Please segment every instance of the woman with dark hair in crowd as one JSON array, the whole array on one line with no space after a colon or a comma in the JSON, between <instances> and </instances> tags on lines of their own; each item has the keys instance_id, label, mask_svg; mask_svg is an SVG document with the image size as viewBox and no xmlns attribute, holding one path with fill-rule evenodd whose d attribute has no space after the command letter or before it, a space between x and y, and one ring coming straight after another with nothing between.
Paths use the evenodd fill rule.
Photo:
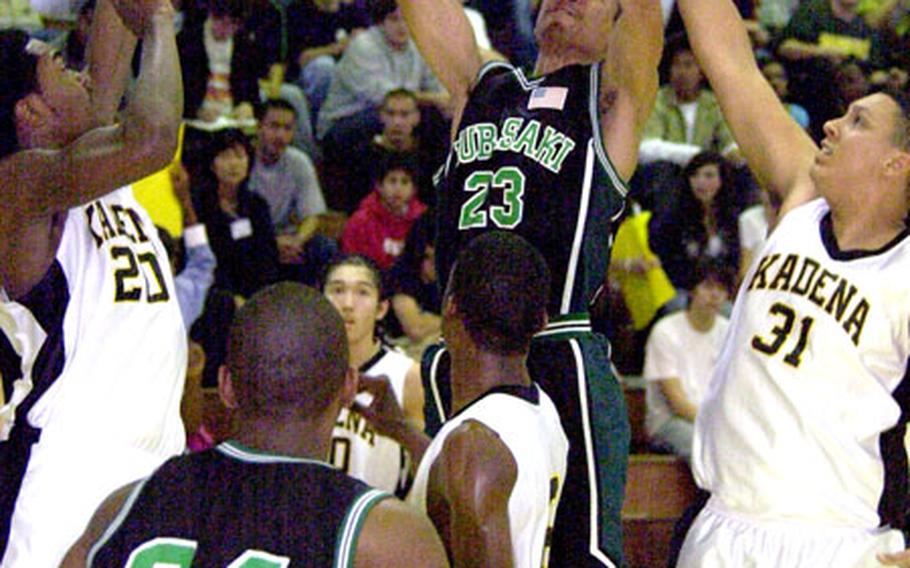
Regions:
<instances>
[{"instance_id":1,"label":"woman with dark hair in crowd","mask_svg":"<svg viewBox=\"0 0 910 568\"><path fill-rule=\"evenodd\" d=\"M649 228L650 240L653 249L660 259L663 267L675 287L683 290L692 289L695 261L701 257L715 258L732 267L738 267L740 253L738 233L736 197L731 182L731 172L729 164L721 155L713 152L701 152L691 159L684 170L685 188L681 193L676 207L660 218L652 220Z\"/></svg>"},{"instance_id":2,"label":"woman with dark hair in crowd","mask_svg":"<svg viewBox=\"0 0 910 568\"><path fill-rule=\"evenodd\" d=\"M214 286L240 296L248 297L261 288L276 281L278 277L278 250L267 203L260 197L247 189L252 151L248 138L239 130L227 129L216 132L207 148L207 159L199 174L199 182L194 189L196 207L200 219L206 226L212 248L218 261Z\"/></svg>"}]
</instances>

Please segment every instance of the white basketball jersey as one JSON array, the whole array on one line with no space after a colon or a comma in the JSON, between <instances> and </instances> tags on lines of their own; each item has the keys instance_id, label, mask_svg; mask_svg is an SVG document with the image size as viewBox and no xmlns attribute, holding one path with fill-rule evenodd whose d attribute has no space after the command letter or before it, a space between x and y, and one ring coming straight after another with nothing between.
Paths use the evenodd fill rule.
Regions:
<instances>
[{"instance_id":1,"label":"white basketball jersey","mask_svg":"<svg viewBox=\"0 0 910 568\"><path fill-rule=\"evenodd\" d=\"M33 445L21 486L6 489L18 492L4 567L56 565L106 495L129 481L150 474L163 460L184 450L185 434L179 412L186 366L186 332L177 303L173 279L166 254L153 223L128 186L69 212L56 258L43 279L25 297L0 303L3 338L1 354L7 369L13 360L22 375L16 382L16 408L6 407L9 421L40 429L40 441Z\"/></svg>"},{"instance_id":2,"label":"white basketball jersey","mask_svg":"<svg viewBox=\"0 0 910 568\"><path fill-rule=\"evenodd\" d=\"M791 211L766 241L742 284L732 315L730 329L710 389L697 415L693 462L697 482L730 510L763 520L794 520L871 529L890 522L904 502L906 467L893 467L906 457L898 421L908 408L906 375L910 344L910 240L906 232L878 251L868 252L839 251L830 224L829 206L820 198Z\"/></svg>"},{"instance_id":3,"label":"white basketball jersey","mask_svg":"<svg viewBox=\"0 0 910 568\"><path fill-rule=\"evenodd\" d=\"M394 492L406 481L409 467L409 459L404 449L392 439L379 435L365 419L357 413L343 408L340 413L333 432L330 461L337 468L377 489ZM361 366L360 372L369 377L387 376L389 380L398 403L403 406L406 375L415 362L401 352L382 346L376 356Z\"/></svg>"},{"instance_id":4,"label":"white basketball jersey","mask_svg":"<svg viewBox=\"0 0 910 568\"><path fill-rule=\"evenodd\" d=\"M548 529L552 524L566 474L568 442L554 405L543 390L535 384L528 388L513 386L493 389L464 408L443 425L426 451L420 463L407 501L426 513L427 486L432 465L442 450L449 434L464 422L471 420L479 422L494 431L509 449L517 465L518 476L509 499L509 516L514 564L515 568L537 568L548 565Z\"/></svg>"}]
</instances>

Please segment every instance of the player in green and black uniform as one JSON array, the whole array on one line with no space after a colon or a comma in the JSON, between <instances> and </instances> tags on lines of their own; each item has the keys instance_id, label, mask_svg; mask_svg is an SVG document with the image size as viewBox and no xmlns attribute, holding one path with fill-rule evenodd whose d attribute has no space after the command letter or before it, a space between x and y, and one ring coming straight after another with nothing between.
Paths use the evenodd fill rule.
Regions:
<instances>
[{"instance_id":1,"label":"player in green and black uniform","mask_svg":"<svg viewBox=\"0 0 910 568\"><path fill-rule=\"evenodd\" d=\"M429 520L399 501L335 470L325 462L338 409L353 402L357 381L355 372L348 367L347 338L339 314L319 293L298 284L282 283L261 291L239 310L231 327L226 366L219 378L219 389L225 404L237 414L237 438L206 452L171 459L148 478L117 491L100 507L85 533L69 552L62 566L182 566L353 566L355 561L373 566L447 567L444 549Z\"/></svg>"},{"instance_id":2,"label":"player in green and black uniform","mask_svg":"<svg viewBox=\"0 0 910 568\"><path fill-rule=\"evenodd\" d=\"M444 281L457 254L471 238L490 230L515 230L542 252L550 267L549 325L533 344L528 362L531 374L554 400L570 440L568 473L554 531L551 562L556 565L620 566L622 553L620 514L623 498L629 432L622 391L611 371L607 339L592 333L587 311L605 280L614 225L622 211L627 193L625 182L634 171L642 129L652 109L657 85L657 65L663 44L659 1L643 0L543 0L536 29L540 55L532 78L504 62L484 65L458 0L398 0L410 29L425 59L452 95L454 116L451 151L438 177L439 233L436 244L437 272ZM423 376L429 378L427 424L432 426L434 409L445 419L447 391L445 352L436 347L425 354Z\"/></svg>"}]
</instances>

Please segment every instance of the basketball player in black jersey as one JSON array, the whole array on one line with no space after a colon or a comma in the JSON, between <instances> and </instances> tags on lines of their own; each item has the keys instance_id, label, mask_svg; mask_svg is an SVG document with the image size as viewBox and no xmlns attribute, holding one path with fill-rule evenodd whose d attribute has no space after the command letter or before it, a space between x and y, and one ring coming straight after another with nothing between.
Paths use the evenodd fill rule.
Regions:
<instances>
[{"instance_id":1,"label":"basketball player in black jersey","mask_svg":"<svg viewBox=\"0 0 910 568\"><path fill-rule=\"evenodd\" d=\"M180 566L228 566L258 560L257 566L382 566L447 567L444 549L429 520L411 507L340 472L325 462L339 408L350 404L356 392L357 373L348 366L347 340L340 314L316 291L295 283L279 283L258 293L238 311L231 328L225 367L220 370L219 391L226 406L234 411L237 426L235 437L211 450L170 459L151 477L117 491L100 507L85 533L68 554L63 566L119 566L150 565L167 560Z\"/></svg>"},{"instance_id":2,"label":"basketball player in black jersey","mask_svg":"<svg viewBox=\"0 0 910 568\"><path fill-rule=\"evenodd\" d=\"M532 76L501 62L483 66L468 23L458 0L398 0L420 52L453 97L452 150L438 178L437 273L445 279L458 252L474 237L494 229L515 230L543 254L552 275L548 306L549 325L532 344L528 365L532 376L554 400L571 443L566 484L556 520L551 559L555 566L617 566L622 564L621 508L623 499L629 432L622 391L611 372L607 339L592 332L587 312L605 281L614 226L625 205L627 181L635 169L642 129L653 108L662 42L660 3L654 0L542 0L535 32L540 54ZM427 423L432 429L435 412L443 421L448 415L447 355L432 347L425 355L423 376L429 380L427 400L441 403L428 406Z\"/></svg>"}]
</instances>

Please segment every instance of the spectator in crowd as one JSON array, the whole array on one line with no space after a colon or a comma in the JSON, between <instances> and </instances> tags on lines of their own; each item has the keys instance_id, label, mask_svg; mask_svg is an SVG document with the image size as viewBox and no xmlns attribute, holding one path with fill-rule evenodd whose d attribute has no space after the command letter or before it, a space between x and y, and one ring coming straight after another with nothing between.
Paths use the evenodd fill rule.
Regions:
<instances>
[{"instance_id":1,"label":"spectator in crowd","mask_svg":"<svg viewBox=\"0 0 910 568\"><path fill-rule=\"evenodd\" d=\"M436 228L434 211L426 211L414 224L407 236L403 252L389 272L389 281L392 292L391 306L393 311L387 319L387 335L402 338L406 350L417 358L424 347L438 338L441 330L441 300L435 264L435 238Z\"/></svg>"},{"instance_id":2,"label":"spectator in crowd","mask_svg":"<svg viewBox=\"0 0 910 568\"><path fill-rule=\"evenodd\" d=\"M349 365L363 376L387 378L394 394L396 404L403 408L406 420L419 430L424 429L423 412L424 398L419 365L405 354L386 345L381 336L381 324L389 309L389 300L382 276L375 264L364 257L354 255L338 257L329 265L324 279L324 295L339 312L344 322L348 343ZM398 442L379 434L354 410L342 409L334 428L330 458L331 463L344 472L376 488L404 495L410 479L410 457Z\"/></svg>"},{"instance_id":3,"label":"spectator in crowd","mask_svg":"<svg viewBox=\"0 0 910 568\"><path fill-rule=\"evenodd\" d=\"M290 56L288 76L295 79L306 95L314 123L327 95L337 62L355 35L369 27L370 23L369 12L363 0L346 1L338 0L304 0L292 3L287 9L290 32L289 42Z\"/></svg>"},{"instance_id":4,"label":"spectator in crowd","mask_svg":"<svg viewBox=\"0 0 910 568\"><path fill-rule=\"evenodd\" d=\"M353 39L339 61L328 93L319 114L317 125L317 137L322 140L327 158L339 159L351 155L350 151L360 139L364 139L381 130L379 110L386 93L397 88L406 88L416 93L420 105L430 105L442 112L448 112L449 98L417 50L394 0L377 0L371 4L371 14L374 25Z\"/></svg>"},{"instance_id":5,"label":"spectator in crowd","mask_svg":"<svg viewBox=\"0 0 910 568\"><path fill-rule=\"evenodd\" d=\"M215 133L208 148L207 169L202 172L203 178L195 190L196 206L200 219L205 225L218 262L214 286L238 296L247 297L264 286L277 281L279 259L274 230L270 219L268 203L261 197L248 190L247 186L252 149L247 137L237 129L224 129Z\"/></svg>"},{"instance_id":6,"label":"spectator in crowd","mask_svg":"<svg viewBox=\"0 0 910 568\"><path fill-rule=\"evenodd\" d=\"M162 235L162 241L167 250L174 279L177 298L185 326L188 331L202 312L208 292L214 281L214 274L217 263L214 253L209 245L205 225L200 223L190 196L189 177L182 164L178 163L171 171L175 195L181 207L184 226L182 238L182 248L166 230L158 229Z\"/></svg>"},{"instance_id":7,"label":"spectator in crowd","mask_svg":"<svg viewBox=\"0 0 910 568\"><path fill-rule=\"evenodd\" d=\"M361 254L373 260L383 270L388 270L403 251L406 237L414 222L424 213L426 206L419 201L415 184L416 172L413 162L407 158L391 157L381 168L374 182L374 189L361 203L359 208L347 222L341 240L342 250L347 253Z\"/></svg>"},{"instance_id":8,"label":"spectator in crowd","mask_svg":"<svg viewBox=\"0 0 910 568\"><path fill-rule=\"evenodd\" d=\"M612 300L615 307L604 310L609 338L618 345L624 338L629 347L616 349L617 363L621 371L639 376L643 365L646 340L653 325L663 314L677 310L684 306L685 298L678 295L662 267L659 257L652 250L648 233L652 212L642 209L637 202L631 201L628 212L616 231L610 262L609 272L610 296L603 299L606 304ZM623 310L629 313L632 335L627 337L622 314ZM621 296L625 310L618 306L613 291Z\"/></svg>"},{"instance_id":9,"label":"spectator in crowd","mask_svg":"<svg viewBox=\"0 0 910 568\"><path fill-rule=\"evenodd\" d=\"M763 190L759 192L760 203L744 210L738 217L738 224L740 244L740 261L738 282L742 282L752 262L758 253L761 246L776 223L780 202L776 194Z\"/></svg>"},{"instance_id":10,"label":"spectator in crowd","mask_svg":"<svg viewBox=\"0 0 910 568\"><path fill-rule=\"evenodd\" d=\"M689 461L691 457L695 418L699 404L707 390L726 332L729 322L720 312L729 299L734 285L735 272L733 268L714 259L703 259L696 263L692 280L695 284L690 292L686 310L675 312L658 320L651 330L646 345L643 375L646 380L646 427L650 443L657 448L671 452Z\"/></svg>"},{"instance_id":11,"label":"spectator in crowd","mask_svg":"<svg viewBox=\"0 0 910 568\"><path fill-rule=\"evenodd\" d=\"M704 256L714 258L734 268L739 266L739 240L734 190L730 180L731 175L728 163L721 155L713 152L702 152L694 157L687 165L683 173L688 183L686 189L680 196L679 202L672 210L652 219L649 229L650 242L664 269L675 287L680 291L691 290L695 284L693 269L698 259Z\"/></svg>"},{"instance_id":12,"label":"spectator in crowd","mask_svg":"<svg viewBox=\"0 0 910 568\"><path fill-rule=\"evenodd\" d=\"M857 60L851 58L843 61L836 66L833 85L836 104L836 112L841 115L846 112L850 103L870 93L870 82L863 65Z\"/></svg>"},{"instance_id":13,"label":"spectator in crowd","mask_svg":"<svg viewBox=\"0 0 910 568\"><path fill-rule=\"evenodd\" d=\"M784 104L793 119L806 130L810 130L810 117L806 109L801 105L789 101L789 79L786 69L782 63L776 59L770 58L761 65L761 71L778 96Z\"/></svg>"},{"instance_id":14,"label":"spectator in crowd","mask_svg":"<svg viewBox=\"0 0 910 568\"><path fill-rule=\"evenodd\" d=\"M813 138L820 140L824 135L822 128L826 121L840 114L838 110L838 98L831 88L831 80L839 63L851 57L864 62L873 68L879 68L887 62L881 35L867 24L857 11L859 0L807 0L800 4L799 8L782 32L777 54L788 62L794 87L793 94L797 102L805 106L811 117Z\"/></svg>"},{"instance_id":15,"label":"spectator in crowd","mask_svg":"<svg viewBox=\"0 0 910 568\"><path fill-rule=\"evenodd\" d=\"M685 182L681 169L699 152L710 151L737 159L737 147L727 126L714 94L704 85L704 77L685 36L679 33L668 40L664 52L663 64L668 80L658 91L654 108L645 126L639 153L639 167L631 181L633 193L644 208L653 211L659 218L673 204Z\"/></svg>"},{"instance_id":16,"label":"spectator in crowd","mask_svg":"<svg viewBox=\"0 0 910 568\"><path fill-rule=\"evenodd\" d=\"M665 52L665 60L668 67L668 82L659 89L654 110L646 125L640 148L639 162L643 164L658 161L667 161L682 167L699 152L708 150L723 154L734 152L737 147L725 122L714 94L705 86L702 72L685 36L680 35L668 40Z\"/></svg>"},{"instance_id":17,"label":"spectator in crowd","mask_svg":"<svg viewBox=\"0 0 910 568\"><path fill-rule=\"evenodd\" d=\"M910 4L901 0L860 0L857 10L871 27L880 32L892 58L892 65L905 70L910 70L910 31Z\"/></svg>"},{"instance_id":18,"label":"spectator in crowd","mask_svg":"<svg viewBox=\"0 0 910 568\"><path fill-rule=\"evenodd\" d=\"M249 189L268 203L271 222L276 233L282 279L296 280L311 286L315 284L325 265L338 248L333 240L316 233L321 215L327 211L316 170L311 160L305 153L290 145L295 128L297 113L291 104L281 99L270 99L257 107L257 139L255 159L250 175Z\"/></svg>"},{"instance_id":19,"label":"spectator in crowd","mask_svg":"<svg viewBox=\"0 0 910 568\"><path fill-rule=\"evenodd\" d=\"M183 76L185 106L184 117L212 122L221 116L244 120L253 118L253 104L259 100L259 90L258 79L263 67L260 52L243 28L246 14L243 0L210 0L207 4L207 18L187 24L178 36L178 46Z\"/></svg>"},{"instance_id":20,"label":"spectator in crowd","mask_svg":"<svg viewBox=\"0 0 910 568\"><path fill-rule=\"evenodd\" d=\"M849 57L853 57L879 67L884 61L885 55L880 35L870 27L858 12L859 0L808 0L801 4L783 31L783 39L779 47L779 52L782 57L792 61L811 59L822 59L837 63Z\"/></svg>"},{"instance_id":21,"label":"spectator in crowd","mask_svg":"<svg viewBox=\"0 0 910 568\"><path fill-rule=\"evenodd\" d=\"M362 142L356 152L358 158L345 173L347 178L342 207L344 211L352 212L369 192L371 188L365 181L375 179L382 164L395 155L413 160L417 168L417 176L418 198L427 205L432 205L435 201L435 194L432 177L441 162L438 150L422 139L418 131L421 117L416 94L406 89L395 89L385 95L379 114L383 127L380 133Z\"/></svg>"}]
</instances>

